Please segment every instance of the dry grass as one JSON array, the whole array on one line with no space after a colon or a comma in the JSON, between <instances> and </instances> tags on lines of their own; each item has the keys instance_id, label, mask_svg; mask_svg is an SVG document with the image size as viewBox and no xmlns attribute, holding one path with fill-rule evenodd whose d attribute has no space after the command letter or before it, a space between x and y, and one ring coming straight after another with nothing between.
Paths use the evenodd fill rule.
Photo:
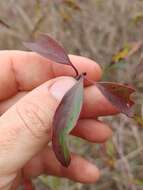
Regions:
<instances>
[{"instance_id":1,"label":"dry grass","mask_svg":"<svg viewBox=\"0 0 143 190\"><path fill-rule=\"evenodd\" d=\"M38 31L49 33L63 44L70 53L77 54L89 57L99 62L104 69L104 79L118 81L133 83L137 90L137 92L135 96L137 104L135 110L143 114L143 107L141 104L143 100L142 94L143 90L143 76L142 74L135 76L135 67L140 60L143 53L142 48L123 62L118 63L114 68L110 69L108 66L111 61L112 57L119 49L132 42L143 42L143 0L94 0L84 0L72 1L76 3L71 5L62 3L62 0L33 0L29 1L17 0L7 0L1 1L0 8L0 19L5 23L0 24L0 49L24 49L21 42L34 36L35 36ZM90 160L101 168L102 176L101 180L96 184L88 185L72 182L68 180L51 177L38 177L37 186L42 186L47 189L57 190L72 189L77 190L81 189L90 190L103 190L107 189L114 190L139 190L143 189L143 135L142 128L138 126L135 122L122 115L121 116L102 118L110 124L114 131L113 138L105 145L97 145L88 143L82 140L73 138L72 142L73 146L72 149L79 147L79 153Z\"/></svg>"}]
</instances>

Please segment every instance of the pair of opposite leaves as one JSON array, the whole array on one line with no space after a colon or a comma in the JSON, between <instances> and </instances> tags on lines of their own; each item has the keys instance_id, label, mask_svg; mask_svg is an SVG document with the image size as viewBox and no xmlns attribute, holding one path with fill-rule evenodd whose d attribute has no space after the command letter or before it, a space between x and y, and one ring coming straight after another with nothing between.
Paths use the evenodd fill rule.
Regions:
<instances>
[{"instance_id":1,"label":"pair of opposite leaves","mask_svg":"<svg viewBox=\"0 0 143 190\"><path fill-rule=\"evenodd\" d=\"M52 141L53 149L57 158L63 166L68 167L70 163L71 159L70 153L67 144L67 136L70 132L75 126L80 114L82 108L83 102L83 96L84 90L83 83L84 79L88 80L84 73L80 75L75 67L71 62L64 48L60 45L56 41L46 34L40 34L38 39L32 42L27 42L23 44L29 49L40 54L41 55L53 61L61 64L65 64L70 66L74 69L76 74L75 78L77 81L75 85L66 93L58 107L55 113L53 120L53 134ZM95 82L89 81L94 84L107 99L122 113L126 114L128 117L132 117L132 112L131 108L134 103L130 98L130 96L135 90L127 85L117 83L107 82Z\"/></svg>"}]
</instances>

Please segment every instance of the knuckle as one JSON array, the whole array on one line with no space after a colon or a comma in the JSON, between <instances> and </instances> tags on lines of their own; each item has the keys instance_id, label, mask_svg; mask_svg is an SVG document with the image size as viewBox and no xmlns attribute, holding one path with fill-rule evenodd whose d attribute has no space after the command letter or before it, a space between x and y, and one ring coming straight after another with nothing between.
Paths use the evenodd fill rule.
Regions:
<instances>
[{"instance_id":1,"label":"knuckle","mask_svg":"<svg viewBox=\"0 0 143 190\"><path fill-rule=\"evenodd\" d=\"M32 102L25 101L20 104L17 104L16 109L16 111L21 120L23 124L32 134L33 135L37 137L42 137L40 136L44 134L42 133L50 133L51 131L51 124L52 122L50 116L49 118L47 113L37 104Z\"/></svg>"}]
</instances>

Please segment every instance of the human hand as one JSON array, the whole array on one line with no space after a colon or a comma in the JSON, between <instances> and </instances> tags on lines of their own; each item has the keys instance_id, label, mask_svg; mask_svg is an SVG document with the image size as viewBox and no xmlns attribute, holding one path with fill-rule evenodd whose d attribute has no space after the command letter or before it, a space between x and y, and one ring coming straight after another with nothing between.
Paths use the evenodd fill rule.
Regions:
<instances>
[{"instance_id":1,"label":"human hand","mask_svg":"<svg viewBox=\"0 0 143 190\"><path fill-rule=\"evenodd\" d=\"M99 170L93 165L84 159L77 155L73 154L70 166L67 168L63 167L57 160L51 148L47 144L51 141L52 125L52 119L55 111L61 99L68 90L75 84L75 80L71 77L74 73L70 67L63 65L55 64L48 60L33 52L13 51L0 51L0 115L1 113L0 122L0 190L7 190L11 189L16 190L20 184L23 176L30 177L36 177L42 174L53 175L67 178L84 183L94 183L99 177ZM99 122L96 118L99 116L108 115L117 113L117 110L104 97L96 87L85 82L84 97L84 104L80 118L76 126L72 132L72 135L78 136L91 142L100 143L104 142L111 136L112 132L110 128L105 123ZM81 73L86 71L89 78L95 81L101 79L101 69L94 61L78 56L71 55L70 58L73 63Z\"/></svg>"}]
</instances>

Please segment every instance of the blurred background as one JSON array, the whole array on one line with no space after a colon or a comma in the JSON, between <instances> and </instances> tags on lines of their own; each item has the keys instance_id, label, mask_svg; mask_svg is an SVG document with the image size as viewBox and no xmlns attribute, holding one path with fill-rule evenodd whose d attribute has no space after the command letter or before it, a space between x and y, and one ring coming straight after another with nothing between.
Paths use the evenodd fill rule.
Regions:
<instances>
[{"instance_id":1,"label":"blurred background","mask_svg":"<svg viewBox=\"0 0 143 190\"><path fill-rule=\"evenodd\" d=\"M105 144L100 145L89 143L78 138L71 137L71 150L78 153L97 165L101 170L102 177L98 183L89 185L74 182L66 179L62 179L50 176L40 176L35 182L37 189L58 190L116 190L143 190L143 129L142 131L143 121L142 117L143 113L143 98L142 94L143 90L143 0L55 0L32 0L28 1L18 0L0 0L0 49L15 49L24 50L22 41L35 37L39 31L48 33L63 44L69 53L85 56L93 59L100 64L103 69L103 80L131 83L135 87L137 91L134 96L136 100L136 105L134 109L136 115L135 120L129 119L126 116L120 115L112 117L100 118L108 122L114 131L113 137Z\"/></svg>"}]
</instances>

